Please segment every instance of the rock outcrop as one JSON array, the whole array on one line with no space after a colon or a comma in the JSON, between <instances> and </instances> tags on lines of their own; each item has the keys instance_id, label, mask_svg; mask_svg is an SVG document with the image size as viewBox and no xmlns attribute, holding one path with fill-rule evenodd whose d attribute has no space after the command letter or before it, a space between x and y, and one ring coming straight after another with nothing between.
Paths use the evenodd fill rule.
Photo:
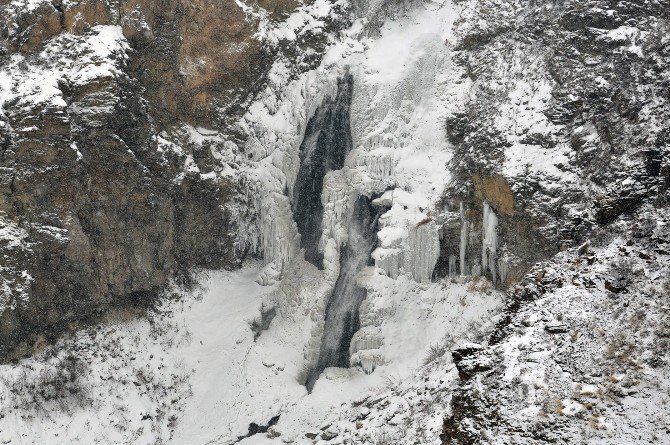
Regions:
<instances>
[{"instance_id":1,"label":"rock outcrop","mask_svg":"<svg viewBox=\"0 0 670 445\"><path fill-rule=\"evenodd\" d=\"M498 217L498 258L507 262L507 280L500 280L482 267L482 272L507 286L519 280L532 265L568 247L580 244L597 224L607 224L650 199L660 203L666 200L669 181L667 165L668 85L668 43L666 38L668 2L651 0L643 5L610 1L539 2L456 2L466 11L462 21L457 23L454 59L463 77L457 82L472 91L469 101L446 120L447 136L457 150L449 168L457 177L444 195L447 211L457 214L462 204L470 235L465 257L466 269L479 268L478 252L485 202ZM445 251L458 252L458 237L446 228ZM459 258L453 257L458 270Z\"/></svg>"}]
</instances>

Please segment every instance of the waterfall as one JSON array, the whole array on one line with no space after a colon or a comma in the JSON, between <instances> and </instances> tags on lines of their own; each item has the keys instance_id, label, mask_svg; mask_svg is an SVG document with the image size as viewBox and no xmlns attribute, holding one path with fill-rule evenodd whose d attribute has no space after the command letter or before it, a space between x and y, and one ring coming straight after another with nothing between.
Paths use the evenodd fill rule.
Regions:
<instances>
[{"instance_id":1,"label":"waterfall","mask_svg":"<svg viewBox=\"0 0 670 445\"><path fill-rule=\"evenodd\" d=\"M293 189L292 211L301 239L301 247L305 249L305 259L319 268L323 268L323 255L319 248L324 210L322 202L323 181L327 172L343 169L345 158L353 146L350 125L350 107L353 89L353 76L347 74L338 81L337 93L335 98L328 97L315 111L313 116L309 119L299 151L300 165Z\"/></svg>"},{"instance_id":2,"label":"waterfall","mask_svg":"<svg viewBox=\"0 0 670 445\"><path fill-rule=\"evenodd\" d=\"M349 367L349 349L352 337L359 328L359 308L368 292L357 284L357 277L361 270L367 266L377 241L377 234L378 212L367 197L361 196L355 201L352 218L348 228L348 239L340 255L340 272L334 288L327 305L324 328L318 361L315 367L310 370L305 385L310 392L316 381L323 370L328 367Z\"/></svg>"}]
</instances>

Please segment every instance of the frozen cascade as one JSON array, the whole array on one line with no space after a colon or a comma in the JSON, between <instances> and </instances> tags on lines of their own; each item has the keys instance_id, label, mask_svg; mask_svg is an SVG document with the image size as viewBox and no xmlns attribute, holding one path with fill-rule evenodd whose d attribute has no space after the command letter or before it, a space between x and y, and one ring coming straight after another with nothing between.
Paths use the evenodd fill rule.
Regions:
<instances>
[{"instance_id":1,"label":"frozen cascade","mask_svg":"<svg viewBox=\"0 0 670 445\"><path fill-rule=\"evenodd\" d=\"M334 99L330 97L326 98L321 106L317 108L307 124L303 141L299 149L300 165L293 189L292 211L301 239L301 245L305 250L305 259L319 268L323 268L323 255L319 245L321 239L324 210L322 200L322 196L324 177L328 172L342 169L346 156L353 146L350 125L350 110L353 88L353 76L347 74L338 80L337 94Z\"/></svg>"},{"instance_id":2,"label":"frozen cascade","mask_svg":"<svg viewBox=\"0 0 670 445\"><path fill-rule=\"evenodd\" d=\"M324 210L324 215L322 225L322 243L324 243L329 239L335 239L339 244L343 244L344 235L346 235L346 230L343 225L346 220L350 194L354 193L351 186L347 180L346 173L341 170L329 172L326 176L325 175L322 196L322 203Z\"/></svg>"},{"instance_id":3,"label":"frozen cascade","mask_svg":"<svg viewBox=\"0 0 670 445\"><path fill-rule=\"evenodd\" d=\"M482 238L483 242L482 249L482 273L489 271L494 285L497 285L496 257L498 244L497 233L498 220L497 216L488 203L489 202L484 201L484 206L482 232Z\"/></svg>"},{"instance_id":4,"label":"frozen cascade","mask_svg":"<svg viewBox=\"0 0 670 445\"><path fill-rule=\"evenodd\" d=\"M385 274L391 278L396 279L400 275L403 256L403 252L401 248L384 248L382 249L376 249L373 255L375 262L375 266L384 271Z\"/></svg>"},{"instance_id":5,"label":"frozen cascade","mask_svg":"<svg viewBox=\"0 0 670 445\"><path fill-rule=\"evenodd\" d=\"M346 244L347 234L347 221L350 209L358 194L352 187L347 176L348 171L344 169L327 173L323 183L322 202L324 212L322 222L322 234L319 248L323 254L323 268L325 275L334 282L339 274L339 246Z\"/></svg>"},{"instance_id":6,"label":"frozen cascade","mask_svg":"<svg viewBox=\"0 0 670 445\"><path fill-rule=\"evenodd\" d=\"M388 190L373 202L378 206L386 207L390 209L380 217L380 229L378 235L380 245L373 253L375 265L391 278L396 278L402 273L410 276L417 282L430 282L440 255L440 230L435 220L420 209L425 203L417 200L415 196L401 189Z\"/></svg>"},{"instance_id":7,"label":"frozen cascade","mask_svg":"<svg viewBox=\"0 0 670 445\"><path fill-rule=\"evenodd\" d=\"M366 297L368 291L357 284L357 276L367 265L377 240L377 231L378 213L368 197L360 196L354 204L352 217L348 229L348 240L340 255L340 272L326 308L325 322L318 360L316 366L310 370L305 383L307 390L311 391L321 372L328 367L349 367L349 349L352 337L359 328L359 309L362 302Z\"/></svg>"},{"instance_id":8,"label":"frozen cascade","mask_svg":"<svg viewBox=\"0 0 670 445\"><path fill-rule=\"evenodd\" d=\"M379 350L383 344L383 338L379 328L375 326L365 326L358 330L352 338L349 351L350 355L350 362L351 366L360 366L366 374L370 374L374 371L376 367L384 363L383 356Z\"/></svg>"},{"instance_id":9,"label":"frozen cascade","mask_svg":"<svg viewBox=\"0 0 670 445\"><path fill-rule=\"evenodd\" d=\"M380 181L387 179L393 175L394 171L395 162L393 154L393 149L388 147L379 147L367 152L361 152L357 157L356 162L356 166L365 166L368 174L373 180Z\"/></svg>"}]
</instances>

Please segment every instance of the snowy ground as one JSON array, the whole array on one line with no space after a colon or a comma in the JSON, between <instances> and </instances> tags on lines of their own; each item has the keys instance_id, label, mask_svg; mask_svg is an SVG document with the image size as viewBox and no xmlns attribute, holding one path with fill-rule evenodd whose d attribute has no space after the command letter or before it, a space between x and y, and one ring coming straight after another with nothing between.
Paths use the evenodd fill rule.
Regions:
<instances>
[{"instance_id":1,"label":"snowy ground","mask_svg":"<svg viewBox=\"0 0 670 445\"><path fill-rule=\"evenodd\" d=\"M487 319L500 301L500 295L468 283L438 283L421 285L402 279L395 281L381 275L373 279L387 281L389 292L368 302L386 309L384 354L390 361L368 376L359 368L326 370L310 396L302 385L305 362L304 351L310 339L311 312L303 310L313 303L306 299L291 317L279 314L255 341L249 322L258 317L261 304L275 289L254 283L261 265L252 264L236 272L212 272L202 277L197 291L168 294L148 316L134 320L130 314L114 314L99 326L86 329L33 358L0 367L1 442L19 444L164 443L183 444L229 444L248 434L250 422L265 425L278 414L279 422L266 433L253 435L239 443L314 443L305 433L323 433L322 426L331 425L329 432L343 439L356 433L355 419L363 401L381 397L392 400L417 382L417 376L431 376L424 384L445 389L449 366L423 367L433 345L433 360L441 361L452 334L460 338L464 330ZM441 404L435 412L435 425L439 424ZM401 406L396 403L382 408L379 412Z\"/></svg>"}]
</instances>

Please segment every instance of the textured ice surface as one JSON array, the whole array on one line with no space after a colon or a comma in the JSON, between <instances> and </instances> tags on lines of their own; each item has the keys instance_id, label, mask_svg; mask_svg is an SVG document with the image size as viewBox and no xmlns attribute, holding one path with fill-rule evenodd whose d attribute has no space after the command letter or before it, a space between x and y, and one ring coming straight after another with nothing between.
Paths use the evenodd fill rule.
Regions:
<instances>
[{"instance_id":1,"label":"textured ice surface","mask_svg":"<svg viewBox=\"0 0 670 445\"><path fill-rule=\"evenodd\" d=\"M327 172L341 169L344 165L345 158L352 147L349 113L354 77L348 74L338 81L337 95L333 98L327 97L323 104L319 106L307 124L303 141L300 147L300 165L293 189L292 204L293 217L301 237L301 247L305 249L305 259L319 268L323 268L323 255L319 248L324 212L322 201L323 183Z\"/></svg>"},{"instance_id":2,"label":"textured ice surface","mask_svg":"<svg viewBox=\"0 0 670 445\"><path fill-rule=\"evenodd\" d=\"M353 335L359 328L359 308L367 293L366 289L358 285L358 275L366 266L376 243L377 211L367 197L359 197L353 207L353 213L349 225L347 242L340 255L340 272L326 308L324 330L317 364L309 373L306 382L307 389L311 391L321 372L328 367L349 367L350 343Z\"/></svg>"}]
</instances>

